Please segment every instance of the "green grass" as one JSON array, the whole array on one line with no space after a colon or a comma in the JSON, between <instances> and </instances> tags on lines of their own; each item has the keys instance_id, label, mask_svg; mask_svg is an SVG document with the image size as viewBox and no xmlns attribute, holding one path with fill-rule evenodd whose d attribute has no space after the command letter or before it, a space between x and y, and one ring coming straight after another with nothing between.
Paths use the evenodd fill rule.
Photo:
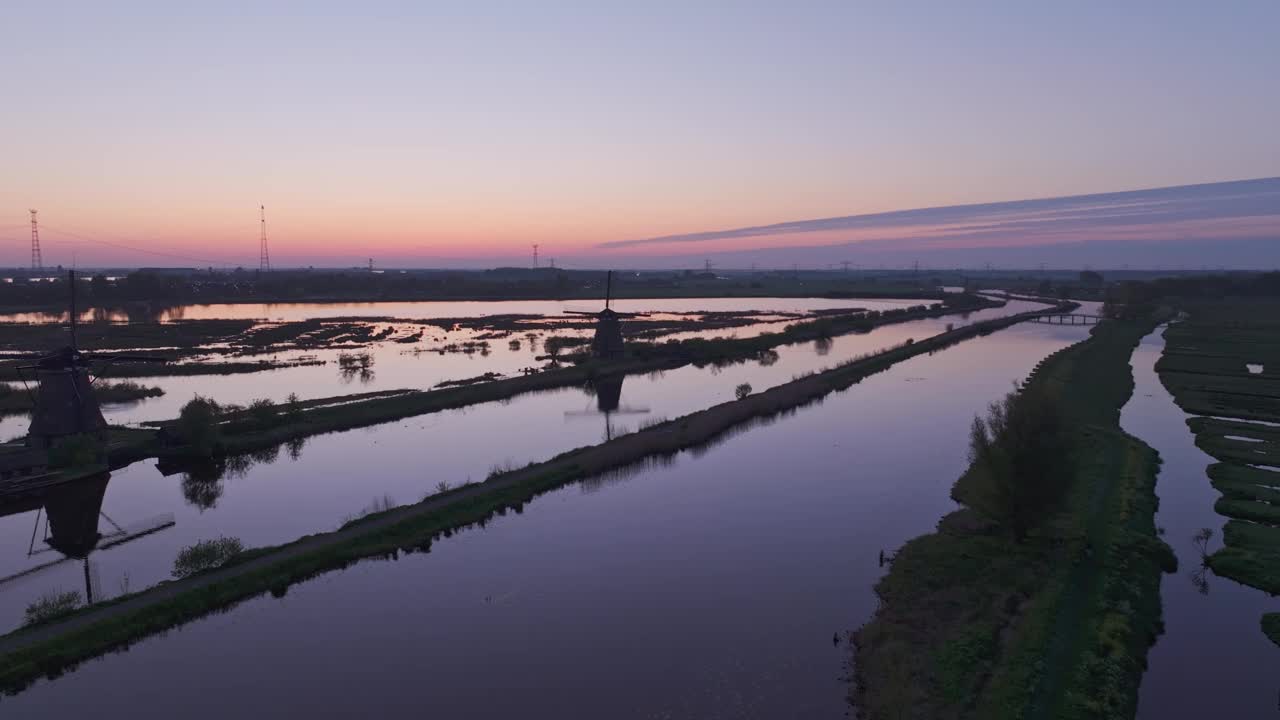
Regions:
<instances>
[{"instance_id":1,"label":"green grass","mask_svg":"<svg viewBox=\"0 0 1280 720\"><path fill-rule=\"evenodd\" d=\"M94 383L94 394L100 403L116 403L129 402L163 395L164 391L157 387L146 386L133 382L126 381L114 383L100 382ZM29 392L20 386L14 386L0 383L0 415L27 413L34 409L35 387ZM28 382L33 379L28 371Z\"/></svg>"},{"instance_id":2,"label":"green grass","mask_svg":"<svg viewBox=\"0 0 1280 720\"><path fill-rule=\"evenodd\" d=\"M1077 474L1059 515L1020 545L967 509L944 518L937 532L911 540L899 551L889 572L875 588L881 602L874 618L855 634L854 687L850 698L865 717L996 718L1132 717L1146 652L1160 630L1160 575L1177 567L1172 551L1156 537L1154 481L1160 464L1155 451L1119 430L1119 411L1133 390L1128 358L1143 335L1154 327L1153 323L1101 325L1088 340L1060 351L1039 364L1028 383L1056 394L1077 429ZM965 497L976 477L969 471L958 480L953 495Z\"/></svg>"},{"instance_id":3,"label":"green grass","mask_svg":"<svg viewBox=\"0 0 1280 720\"><path fill-rule=\"evenodd\" d=\"M1219 514L1231 518L1237 518L1270 525L1280 524L1280 505L1272 505L1272 503L1222 497L1215 502L1214 509Z\"/></svg>"},{"instance_id":4,"label":"green grass","mask_svg":"<svg viewBox=\"0 0 1280 720\"><path fill-rule=\"evenodd\" d=\"M1280 613L1272 612L1263 615L1261 623L1264 634L1274 643L1280 647Z\"/></svg>"},{"instance_id":5,"label":"green grass","mask_svg":"<svg viewBox=\"0 0 1280 720\"><path fill-rule=\"evenodd\" d=\"M869 315L837 316L793 324L783 332L742 339L690 340L632 347L631 357L611 362L585 361L575 366L478 384L421 391L392 391L298 403L294 417L269 427L249 420L247 412L224 416L216 445L207 449L155 445L116 448L111 458L114 465L154 455L169 457L240 454L266 449L300 438L369 426L434 412L505 399L521 394L586 384L601 375L635 374L679 367L686 364L727 363L757 356L783 344L796 343L927 317L939 317L963 308L984 307L991 303L981 299L962 299L932 307L903 308ZM1001 320L993 323L961 327L954 337L968 337L1003 326ZM154 424L170 425L173 421Z\"/></svg>"},{"instance_id":6,"label":"green grass","mask_svg":"<svg viewBox=\"0 0 1280 720\"><path fill-rule=\"evenodd\" d=\"M291 585L368 558L396 559L402 552L428 551L434 539L514 509L517 513L536 496L591 475L674 454L680 450L703 447L756 422L784 414L911 357L942 349L1016 323L1017 317L989 321L902 346L730 402L663 423L598 446L570 451L543 463L494 475L483 484L466 486L430 496L417 505L396 508L354 519L336 533L310 536L282 546L252 549L234 554L216 570L170 584L87 608L70 616L61 628L47 628L50 634L34 640L18 631L0 639L6 650L0 663L0 691L17 692L41 675L62 672L88 659L128 645L139 639L268 592L282 596ZM110 611L123 603L135 603L116 615Z\"/></svg>"},{"instance_id":7,"label":"green grass","mask_svg":"<svg viewBox=\"0 0 1280 720\"><path fill-rule=\"evenodd\" d=\"M1280 324L1275 303L1256 300L1227 300L1190 304L1191 319L1170 326L1165 332L1166 348L1157 366L1162 381L1180 406L1190 413L1217 417L1193 417L1188 422L1197 446L1220 461L1208 467L1210 482L1222 495L1214 504L1216 513L1230 518L1223 531L1224 546L1206 559L1214 573L1272 594L1280 593L1280 472L1251 465L1280 466L1280 428L1241 420L1280 422ZM1280 637L1280 617L1273 614L1263 617L1263 629L1273 641ZM1262 373L1249 373L1248 364L1263 364Z\"/></svg>"}]
</instances>

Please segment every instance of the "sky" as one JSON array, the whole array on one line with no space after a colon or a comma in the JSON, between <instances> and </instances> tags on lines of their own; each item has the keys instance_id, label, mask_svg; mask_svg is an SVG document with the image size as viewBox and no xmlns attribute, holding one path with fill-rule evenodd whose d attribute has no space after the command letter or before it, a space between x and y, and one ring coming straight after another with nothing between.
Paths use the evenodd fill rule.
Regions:
<instances>
[{"instance_id":1,"label":"sky","mask_svg":"<svg viewBox=\"0 0 1280 720\"><path fill-rule=\"evenodd\" d=\"M1280 177L1279 2L1040 3L664 2L65 3L52 0L6 7L0 60L0 266L29 264L29 208L38 208L46 265L258 265L258 205L265 205L274 266L378 264L385 267L530 264L532 243L564 267L679 266L710 255L724 265L759 257L776 264L836 262L852 254L940 263L985 255L990 262L1119 263L1133 243L1168 243L1195 264L1280 264L1277 196L1263 193L1245 215L1210 211L1197 219L1162 210L1136 235L1137 222L1102 224L1062 218L1000 228L997 253L991 237L885 221L885 213ZM794 223L804 232L730 233L708 241L688 236ZM803 223L867 215L880 219L816 231Z\"/></svg>"}]
</instances>

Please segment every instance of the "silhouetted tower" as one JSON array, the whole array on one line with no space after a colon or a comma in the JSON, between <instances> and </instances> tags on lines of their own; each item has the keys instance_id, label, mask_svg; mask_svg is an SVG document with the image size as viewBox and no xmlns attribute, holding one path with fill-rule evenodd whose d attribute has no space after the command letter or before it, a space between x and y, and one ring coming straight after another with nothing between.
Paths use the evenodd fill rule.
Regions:
<instances>
[{"instance_id":1,"label":"silhouetted tower","mask_svg":"<svg viewBox=\"0 0 1280 720\"><path fill-rule=\"evenodd\" d=\"M532 244L533 256L533 266L536 270L539 266L539 261L538 256L539 244Z\"/></svg>"},{"instance_id":2,"label":"silhouetted tower","mask_svg":"<svg viewBox=\"0 0 1280 720\"><path fill-rule=\"evenodd\" d=\"M105 441L107 433L107 425L94 394L88 372L89 360L78 351L76 334L77 316L75 270L67 273L70 296L69 319L69 344L58 351L40 358L35 365L38 391L28 430L28 444L48 449L61 438L81 434L88 434Z\"/></svg>"},{"instance_id":3,"label":"silhouetted tower","mask_svg":"<svg viewBox=\"0 0 1280 720\"><path fill-rule=\"evenodd\" d=\"M588 315L594 315L597 319L595 335L592 344L592 355L598 359L615 359L621 357L624 352L624 346L620 319L634 315L619 313L610 308L611 294L612 271L607 272L605 306L603 310L597 313L581 311L565 311L571 314Z\"/></svg>"},{"instance_id":4,"label":"silhouetted tower","mask_svg":"<svg viewBox=\"0 0 1280 720\"><path fill-rule=\"evenodd\" d=\"M42 257L40 245L37 217L37 209L30 209L31 227L31 269L37 271L42 270Z\"/></svg>"},{"instance_id":5,"label":"silhouetted tower","mask_svg":"<svg viewBox=\"0 0 1280 720\"><path fill-rule=\"evenodd\" d=\"M53 353L38 358L34 367L38 388L35 404L31 417L27 440L27 446L45 449L55 446L63 438L79 435L88 435L102 442L107 438L107 425L93 391L89 370L92 363L104 359L107 364L124 361L164 362L159 358L118 354L109 358L99 358L83 353L78 349L76 330L77 326L76 283L75 270L67 272L70 293L69 318L69 344ZM28 366L19 369L32 369Z\"/></svg>"},{"instance_id":6,"label":"silhouetted tower","mask_svg":"<svg viewBox=\"0 0 1280 720\"><path fill-rule=\"evenodd\" d=\"M265 219L265 206L260 205L260 271L267 271L271 270Z\"/></svg>"}]
</instances>

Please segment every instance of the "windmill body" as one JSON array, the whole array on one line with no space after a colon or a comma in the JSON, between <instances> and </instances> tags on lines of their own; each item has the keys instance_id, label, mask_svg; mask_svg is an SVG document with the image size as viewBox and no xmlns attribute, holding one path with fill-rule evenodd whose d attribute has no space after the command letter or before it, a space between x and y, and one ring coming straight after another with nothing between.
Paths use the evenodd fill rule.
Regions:
<instances>
[{"instance_id":1,"label":"windmill body","mask_svg":"<svg viewBox=\"0 0 1280 720\"><path fill-rule=\"evenodd\" d=\"M36 390L28 433L21 445L10 443L0 446L0 480L11 481L6 485L48 472L51 465L78 466L70 476L81 476L84 470L105 470L108 427L95 394L90 370L95 363L128 361L165 362L162 358L129 355L95 356L79 351L76 340L75 270L69 272L70 301L69 344L53 353L36 358L33 365L20 367L18 371L34 371ZM52 464L51 457L62 446L67 450L61 462ZM77 446L64 441L86 441Z\"/></svg>"},{"instance_id":2,"label":"windmill body","mask_svg":"<svg viewBox=\"0 0 1280 720\"><path fill-rule=\"evenodd\" d=\"M65 437L86 434L105 441L107 434L107 425L93 390L89 374L89 360L71 345L38 361L35 370L38 387L36 402L28 432L28 445L48 449Z\"/></svg>"},{"instance_id":3,"label":"windmill body","mask_svg":"<svg viewBox=\"0 0 1280 720\"><path fill-rule=\"evenodd\" d=\"M598 312L566 311L571 314L596 316L595 334L592 343L592 356L597 359L614 360L622 357L625 350L621 319L625 317L634 317L635 313L620 313L610 308L611 298L612 270L607 273L605 304L604 309Z\"/></svg>"},{"instance_id":4,"label":"windmill body","mask_svg":"<svg viewBox=\"0 0 1280 720\"><path fill-rule=\"evenodd\" d=\"M592 344L592 355L599 359L618 359L624 354L624 345L620 319L620 315L611 309L606 308L598 314L595 333Z\"/></svg>"}]
</instances>

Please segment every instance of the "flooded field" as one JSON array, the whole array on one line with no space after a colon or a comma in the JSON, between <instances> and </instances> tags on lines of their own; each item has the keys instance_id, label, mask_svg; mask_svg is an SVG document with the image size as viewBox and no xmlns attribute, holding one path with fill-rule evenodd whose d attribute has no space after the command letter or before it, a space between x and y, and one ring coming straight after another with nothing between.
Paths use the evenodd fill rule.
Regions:
<instances>
[{"instance_id":1,"label":"flooded field","mask_svg":"<svg viewBox=\"0 0 1280 720\"><path fill-rule=\"evenodd\" d=\"M302 444L208 468L164 477L151 460L114 472L105 492L101 512L126 532L173 520L175 524L147 537L94 554L91 565L101 587L91 594L101 600L169 578L175 557L185 547L222 536L237 537L248 547L285 542L309 533L333 529L370 507L415 502L441 487L481 481L495 469L522 466L635 429L646 423L673 418L733 399L736 388L744 383L759 391L866 354L942 332L947 324L976 321L1027 309L1018 303L961 316L885 325L869 333L840 336L823 343L783 346L766 359L719 367L684 367L660 373L628 377L617 385L521 395L504 402L486 403L383 425L316 437ZM320 395L340 393L336 368L323 366L215 378L156 378L231 402L282 392L275 375L315 373ZM17 626L28 603L57 587L85 588L83 563L64 562L0 585L0 629ZM40 508L31 508L0 518L0 547L14 549L0 553L0 579L29 571L50 561L50 553L27 552L46 530ZM129 419L177 416L179 391L175 390L155 404L151 400L133 407L107 411L112 422L123 422L120 410L157 413ZM995 335L1021 333L1021 327Z\"/></svg>"},{"instance_id":2,"label":"flooded field","mask_svg":"<svg viewBox=\"0 0 1280 720\"><path fill-rule=\"evenodd\" d=\"M346 713L400 707L426 689L439 713L477 717L567 713L635 717L837 717L844 714L844 649L832 636L860 624L874 608L870 587L882 572L876 554L928 529L951 507L947 489L966 463L966 430L972 417L1051 352L1085 336L1087 328L1026 324L903 363L776 423L752 428L700 453L682 453L673 464L589 481L542 497L523 511L438 543L430 554L390 563L367 562L158 637L3 702L26 717L54 717L66 712L68 698L94 696L112 713L146 682L150 710L211 717L246 708L272 713ZM222 480L214 502L202 511L182 492L184 483L143 464L115 474L105 492L104 511L118 522L172 511L173 527L91 556L99 586L155 581L190 539L238 535L250 546L330 527L386 494L396 501L414 501L440 481L458 482L485 472L497 455L509 453L513 462L553 454L555 442L595 442L604 431L604 418L565 414L593 411L593 399L576 390L518 398L490 416L484 406L314 439L293 459L288 452ZM671 416L727 397L740 379L762 387L819 366L926 329L889 326L863 336L836 338L830 348L787 347L773 366L739 365L718 372L686 368L655 378L627 378L620 395L620 426L657 414ZM35 514L4 521L8 568L21 564ZM23 582L32 591L83 582L83 568L72 563ZM214 674L226 691L193 708L189 693ZM492 693L495 678L521 692ZM7 618L21 612L21 602L4 602ZM254 681L274 667L271 685ZM621 407L648 408L630 416Z\"/></svg>"},{"instance_id":3,"label":"flooded field","mask_svg":"<svg viewBox=\"0 0 1280 720\"><path fill-rule=\"evenodd\" d=\"M1276 649L1259 629L1260 614L1278 609L1280 603L1265 593L1219 576L1202 566L1201 549L1192 539L1203 527L1214 531L1206 550L1212 552L1221 546L1224 518L1213 510L1220 493L1212 487L1205 471L1214 460L1198 448L1186 423L1187 415L1175 403L1153 368L1164 347L1163 326L1145 339L1133 356L1135 395L1121 415L1124 429L1144 440L1161 454L1163 464L1155 488L1161 503L1155 520L1179 558L1179 572L1165 577L1161 588L1165 631L1152 648L1141 687L1138 718L1153 720L1175 717L1270 717L1275 714L1279 682L1272 662Z\"/></svg>"},{"instance_id":4,"label":"flooded field","mask_svg":"<svg viewBox=\"0 0 1280 720\"><path fill-rule=\"evenodd\" d=\"M590 331L534 327L482 342L483 348L439 352L450 344L459 345L485 337L484 331L430 329L419 343L378 342L361 349L307 349L266 356L276 360L308 360L320 363L245 374L142 377L134 380L166 391L162 397L102 408L109 422L123 424L176 417L179 408L196 394L211 395L223 404L245 404L262 397L282 402L291 392L304 399L356 392L396 389L429 389L442 382L472 378L489 372L510 377L525 368L542 366L547 337L590 337ZM235 317L261 319L278 316L288 321L335 317L476 317L495 313L544 314L556 320L563 309L588 308L589 304L544 301L456 302L191 306L204 319ZM616 306L653 302L645 308L661 313L720 312L754 310L764 313L801 313L844 308L884 310L908 306L919 301L863 299L831 300L816 298L713 298L651 301L619 301ZM764 322L726 329L674 333L662 336L662 340L698 337L746 337L779 330L793 320ZM1036 304L1014 301L1006 308L953 316L930 327L964 323L1032 308ZM24 415L0 416L0 441L25 434L28 421ZM368 353L371 361L366 372L346 372L338 365L341 354ZM29 316L28 321L55 322L57 316ZM253 310L272 309L275 315L255 316Z\"/></svg>"},{"instance_id":5,"label":"flooded field","mask_svg":"<svg viewBox=\"0 0 1280 720\"><path fill-rule=\"evenodd\" d=\"M292 321L323 317L357 317L444 318L515 314L559 315L567 311L598 311L603 301L579 300L501 300L494 301L341 302L335 303L253 303L186 305L160 309L144 317L123 312L101 311L86 311L78 316L84 322L99 320L122 322L142 320L165 322L177 320L240 319L271 321ZM917 300L795 298L717 298L614 299L610 305L619 312L739 311L746 309L779 312L806 312L819 309L892 306L915 304ZM68 313L29 312L0 315L0 322L66 322Z\"/></svg>"}]
</instances>

